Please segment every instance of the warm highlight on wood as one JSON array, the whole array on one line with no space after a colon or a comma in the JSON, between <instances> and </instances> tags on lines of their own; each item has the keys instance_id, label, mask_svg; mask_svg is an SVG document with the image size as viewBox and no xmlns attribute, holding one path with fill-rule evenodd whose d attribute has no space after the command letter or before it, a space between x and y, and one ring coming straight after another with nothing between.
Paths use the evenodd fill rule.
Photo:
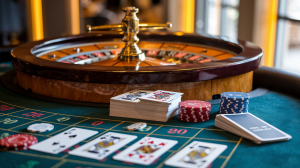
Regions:
<instances>
[{"instance_id":1,"label":"warm highlight on wood","mask_svg":"<svg viewBox=\"0 0 300 168\"><path fill-rule=\"evenodd\" d=\"M250 92L252 89L253 71L243 74L231 77L197 82L171 83L173 84L108 84L86 83L66 81L51 79L44 78L31 75L18 71L17 70L17 75L18 83L21 87L27 90L31 89L32 92L47 96L64 99L89 102L106 103L110 103L110 98L128 91L136 89L151 90L165 90L170 91L183 92L184 94L182 100L211 100L213 95L228 91L245 92Z\"/></svg>"}]
</instances>

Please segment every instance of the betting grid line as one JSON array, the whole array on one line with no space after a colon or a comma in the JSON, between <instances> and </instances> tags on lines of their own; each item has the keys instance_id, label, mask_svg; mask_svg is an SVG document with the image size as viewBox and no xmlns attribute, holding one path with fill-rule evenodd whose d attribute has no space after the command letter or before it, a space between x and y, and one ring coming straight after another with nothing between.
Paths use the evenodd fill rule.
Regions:
<instances>
[{"instance_id":1,"label":"betting grid line","mask_svg":"<svg viewBox=\"0 0 300 168\"><path fill-rule=\"evenodd\" d=\"M36 120L37 119L28 118L17 116L12 115L8 114L5 115L7 116L14 117L22 119L32 120Z\"/></svg>"},{"instance_id":2,"label":"betting grid line","mask_svg":"<svg viewBox=\"0 0 300 168\"><path fill-rule=\"evenodd\" d=\"M35 157L39 158L43 158L48 159L61 161L61 158L52 156L44 155L34 154L30 153L26 153L18 151L8 151L0 149L0 151L2 151L16 154L21 155ZM65 159L67 162L74 163L89 165L94 166L98 166L113 167L124 168L128 168L130 167L120 166L111 165L100 163L96 163L92 162L82 161L70 159Z\"/></svg>"},{"instance_id":3,"label":"betting grid line","mask_svg":"<svg viewBox=\"0 0 300 168\"><path fill-rule=\"evenodd\" d=\"M25 123L11 128L8 130L11 130L18 127L31 123L36 121L37 120L33 120L29 122L27 122Z\"/></svg>"},{"instance_id":4,"label":"betting grid line","mask_svg":"<svg viewBox=\"0 0 300 168\"><path fill-rule=\"evenodd\" d=\"M102 135L107 132L120 125L124 123L125 122L120 122L122 123L117 124L114 126L101 133L96 137L92 139L91 139L88 141L86 142L88 142Z\"/></svg>"},{"instance_id":5,"label":"betting grid line","mask_svg":"<svg viewBox=\"0 0 300 168\"><path fill-rule=\"evenodd\" d=\"M80 121L74 124L70 125L65 128L63 128L59 130L49 134L50 135L54 135L52 134L56 133L60 131L63 131L64 129L69 128L73 126L75 126L80 123L89 119L90 118L86 118L86 119Z\"/></svg>"},{"instance_id":6,"label":"betting grid line","mask_svg":"<svg viewBox=\"0 0 300 168\"><path fill-rule=\"evenodd\" d=\"M50 112L34 109L18 106L8 103L1 101L0 102L13 106L22 108L26 108L27 110L31 110L43 112L55 114L62 115L77 117L85 118L94 119L106 120L111 121L123 122L136 123L133 121L128 121L116 120L101 118L87 117L72 115L66 114L62 114L58 113ZM219 129L204 128L194 127L179 126L175 125L162 125L164 126L176 127L185 128L199 129L212 130L224 131L225 130ZM150 125L160 125L162 124L156 124L148 122L146 122Z\"/></svg>"},{"instance_id":7,"label":"betting grid line","mask_svg":"<svg viewBox=\"0 0 300 168\"><path fill-rule=\"evenodd\" d=\"M53 115L47 116L43 118L31 121L17 126L10 128L10 130L14 129L27 124L38 121L42 121L40 120L46 118L51 117L56 115L54 113Z\"/></svg>"},{"instance_id":8,"label":"betting grid line","mask_svg":"<svg viewBox=\"0 0 300 168\"><path fill-rule=\"evenodd\" d=\"M57 168L64 164L66 161L64 158L63 160L62 160L50 168Z\"/></svg>"},{"instance_id":9,"label":"betting grid line","mask_svg":"<svg viewBox=\"0 0 300 168\"><path fill-rule=\"evenodd\" d=\"M145 136L146 137L152 134L163 126L162 124L161 126L157 128L150 133Z\"/></svg>"},{"instance_id":10,"label":"betting grid line","mask_svg":"<svg viewBox=\"0 0 300 168\"><path fill-rule=\"evenodd\" d=\"M195 138L193 139L205 140L218 141L228 142L237 143L238 141L229 140L215 139L201 138Z\"/></svg>"},{"instance_id":11,"label":"betting grid line","mask_svg":"<svg viewBox=\"0 0 300 168\"><path fill-rule=\"evenodd\" d=\"M220 156L222 155L218 156L218 158L225 159L229 158L227 157L229 156Z\"/></svg>"},{"instance_id":12,"label":"betting grid line","mask_svg":"<svg viewBox=\"0 0 300 168\"><path fill-rule=\"evenodd\" d=\"M5 114L7 113L3 113L4 115L8 115L19 112L27 110L28 109L23 109L21 110L20 110L12 112Z\"/></svg>"},{"instance_id":13,"label":"betting grid line","mask_svg":"<svg viewBox=\"0 0 300 168\"><path fill-rule=\"evenodd\" d=\"M226 159L223 163L220 168L224 168L232 156L235 151L239 145L243 138L241 137L240 139L234 148Z\"/></svg>"},{"instance_id":14,"label":"betting grid line","mask_svg":"<svg viewBox=\"0 0 300 168\"><path fill-rule=\"evenodd\" d=\"M24 132L12 130L1 128L0 129L0 130L9 131L19 133L23 133L24 135ZM51 137L48 135L39 134L39 136L42 136ZM29 133L25 133L28 134L37 135L35 133L27 132Z\"/></svg>"},{"instance_id":15,"label":"betting grid line","mask_svg":"<svg viewBox=\"0 0 300 168\"><path fill-rule=\"evenodd\" d=\"M121 132L130 133L130 131L118 130L113 130L111 131L116 131ZM144 134L149 134L147 133L141 132L135 131L137 132L133 132L131 133Z\"/></svg>"},{"instance_id":16,"label":"betting grid line","mask_svg":"<svg viewBox=\"0 0 300 168\"><path fill-rule=\"evenodd\" d=\"M173 154L178 152L179 151L185 146L187 145L185 144L187 144L196 136L204 129L199 130L196 134L193 135L195 136L192 137L187 141L178 149L174 152L169 155L163 162L159 164L156 168L161 168L164 164L164 162L172 156L173 156Z\"/></svg>"}]
</instances>

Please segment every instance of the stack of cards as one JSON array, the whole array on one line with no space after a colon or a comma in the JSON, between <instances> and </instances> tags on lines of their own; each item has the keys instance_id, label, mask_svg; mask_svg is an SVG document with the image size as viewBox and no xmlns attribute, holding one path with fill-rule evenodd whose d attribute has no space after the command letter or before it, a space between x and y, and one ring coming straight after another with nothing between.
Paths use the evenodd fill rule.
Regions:
<instances>
[{"instance_id":1,"label":"stack of cards","mask_svg":"<svg viewBox=\"0 0 300 168\"><path fill-rule=\"evenodd\" d=\"M271 125L267 123L253 115L249 113L243 113L239 114L218 114L215 120L215 126L223 129L248 139L258 144L263 143L273 142L276 141L283 141L291 139L292 137Z\"/></svg>"},{"instance_id":2,"label":"stack of cards","mask_svg":"<svg viewBox=\"0 0 300 168\"><path fill-rule=\"evenodd\" d=\"M170 118L174 116L178 107L178 104L181 100L182 93L166 91L161 90L155 91L134 90L118 96L111 98L110 105L110 116L133 118L147 120L166 122Z\"/></svg>"}]
</instances>

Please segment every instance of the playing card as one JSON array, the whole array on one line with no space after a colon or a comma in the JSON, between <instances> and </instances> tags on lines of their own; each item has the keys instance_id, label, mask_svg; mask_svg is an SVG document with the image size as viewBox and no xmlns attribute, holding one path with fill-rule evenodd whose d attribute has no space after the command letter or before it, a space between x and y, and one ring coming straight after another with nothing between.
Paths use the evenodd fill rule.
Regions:
<instances>
[{"instance_id":1,"label":"playing card","mask_svg":"<svg viewBox=\"0 0 300 168\"><path fill-rule=\"evenodd\" d=\"M229 121L229 122L226 123L228 124L234 128L238 129L241 133L245 132L256 139L264 142L268 141L272 141L281 140L279 139L287 140L292 138L291 136L287 134L266 122L258 118L252 114L250 113L244 113L240 114L221 114L216 117L221 117Z\"/></svg>"},{"instance_id":2,"label":"playing card","mask_svg":"<svg viewBox=\"0 0 300 168\"><path fill-rule=\"evenodd\" d=\"M52 154L56 154L67 149L72 146L84 140L85 139L98 133L98 131L94 131L80 128L73 127L71 128L45 140L38 143L34 145L30 146L30 149L34 150L48 153Z\"/></svg>"},{"instance_id":3,"label":"playing card","mask_svg":"<svg viewBox=\"0 0 300 168\"><path fill-rule=\"evenodd\" d=\"M125 93L111 98L113 100L127 101L134 102L139 102L139 99L138 98L150 93L154 91L140 90L133 90Z\"/></svg>"},{"instance_id":4,"label":"playing card","mask_svg":"<svg viewBox=\"0 0 300 168\"><path fill-rule=\"evenodd\" d=\"M167 103L170 103L180 96L184 94L183 93L175 92L165 91L161 90L157 90L157 91L150 93L139 98L139 99L144 100L155 101Z\"/></svg>"},{"instance_id":5,"label":"playing card","mask_svg":"<svg viewBox=\"0 0 300 168\"><path fill-rule=\"evenodd\" d=\"M176 144L177 144L178 141L164 139L149 137L144 137L144 138L140 140L134 144L123 151L114 156L113 155L113 159L123 161L135 163L145 165L149 165L164 153L167 151Z\"/></svg>"},{"instance_id":6,"label":"playing card","mask_svg":"<svg viewBox=\"0 0 300 168\"><path fill-rule=\"evenodd\" d=\"M205 168L219 156L227 147L226 145L222 145L216 144L197 141L194 141L188 145L180 151L174 155L165 162L166 165L171 166L177 167L194 168Z\"/></svg>"},{"instance_id":7,"label":"playing card","mask_svg":"<svg viewBox=\"0 0 300 168\"><path fill-rule=\"evenodd\" d=\"M137 138L137 136L130 135L118 133L111 132L107 132L107 133L98 137L92 141L69 152L69 154L88 158L100 160L103 159L109 155L127 144Z\"/></svg>"}]
</instances>

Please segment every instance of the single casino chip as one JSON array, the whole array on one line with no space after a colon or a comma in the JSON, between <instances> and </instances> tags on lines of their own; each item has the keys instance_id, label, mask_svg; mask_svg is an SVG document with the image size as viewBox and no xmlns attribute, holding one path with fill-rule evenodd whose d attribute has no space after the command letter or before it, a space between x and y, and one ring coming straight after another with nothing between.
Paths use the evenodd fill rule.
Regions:
<instances>
[{"instance_id":1,"label":"single casino chip","mask_svg":"<svg viewBox=\"0 0 300 168\"><path fill-rule=\"evenodd\" d=\"M209 115L210 111L211 110L189 110L180 108L179 111L180 113L187 114L194 114L205 115Z\"/></svg>"},{"instance_id":2,"label":"single casino chip","mask_svg":"<svg viewBox=\"0 0 300 168\"><path fill-rule=\"evenodd\" d=\"M203 113L197 112L193 112L187 113L184 111L178 111L179 116L180 115L193 116L209 116L210 112Z\"/></svg>"},{"instance_id":3,"label":"single casino chip","mask_svg":"<svg viewBox=\"0 0 300 168\"><path fill-rule=\"evenodd\" d=\"M29 132L40 133L50 131L54 129L54 125L47 123L38 123L30 125L27 129Z\"/></svg>"},{"instance_id":4,"label":"single casino chip","mask_svg":"<svg viewBox=\"0 0 300 168\"><path fill-rule=\"evenodd\" d=\"M210 112L209 111L203 112L193 112L195 111L189 112L181 110L177 110L179 111L177 112L179 116L180 115L195 116L209 116Z\"/></svg>"},{"instance_id":5,"label":"single casino chip","mask_svg":"<svg viewBox=\"0 0 300 168\"><path fill-rule=\"evenodd\" d=\"M178 115L178 118L181 119L194 119L203 120L207 120L210 118L208 117L200 116L202 117L194 116L192 117L190 116Z\"/></svg>"},{"instance_id":6,"label":"single casino chip","mask_svg":"<svg viewBox=\"0 0 300 168\"><path fill-rule=\"evenodd\" d=\"M202 122L210 120L208 119L210 118L201 119L197 119L187 118L189 119L185 118L178 118L182 121L187 122Z\"/></svg>"},{"instance_id":7,"label":"single casino chip","mask_svg":"<svg viewBox=\"0 0 300 168\"><path fill-rule=\"evenodd\" d=\"M199 110L191 109L179 108L178 113L186 114L191 115L207 115L207 117L210 113L210 109L208 110Z\"/></svg>"},{"instance_id":8,"label":"single casino chip","mask_svg":"<svg viewBox=\"0 0 300 168\"><path fill-rule=\"evenodd\" d=\"M32 135L24 134L15 134L4 138L0 140L0 145L5 148L6 147L8 148L13 147L28 147L32 145L37 143L38 141L36 137Z\"/></svg>"},{"instance_id":9,"label":"single casino chip","mask_svg":"<svg viewBox=\"0 0 300 168\"><path fill-rule=\"evenodd\" d=\"M135 123L130 125L125 128L130 131L142 129L146 127L148 125L144 122L137 122L139 123Z\"/></svg>"},{"instance_id":10,"label":"single casino chip","mask_svg":"<svg viewBox=\"0 0 300 168\"><path fill-rule=\"evenodd\" d=\"M193 112L202 112L211 111L211 108L204 108L194 109L190 109L183 107L181 107L178 109L189 112L195 111Z\"/></svg>"},{"instance_id":11,"label":"single casino chip","mask_svg":"<svg viewBox=\"0 0 300 168\"><path fill-rule=\"evenodd\" d=\"M224 92L221 94L221 98L231 99L236 100L246 100L251 98L251 95L246 93L240 92Z\"/></svg>"},{"instance_id":12,"label":"single casino chip","mask_svg":"<svg viewBox=\"0 0 300 168\"><path fill-rule=\"evenodd\" d=\"M178 118L188 119L192 118L193 119L206 119L210 117L208 116L194 116L180 115L179 113Z\"/></svg>"}]
</instances>

